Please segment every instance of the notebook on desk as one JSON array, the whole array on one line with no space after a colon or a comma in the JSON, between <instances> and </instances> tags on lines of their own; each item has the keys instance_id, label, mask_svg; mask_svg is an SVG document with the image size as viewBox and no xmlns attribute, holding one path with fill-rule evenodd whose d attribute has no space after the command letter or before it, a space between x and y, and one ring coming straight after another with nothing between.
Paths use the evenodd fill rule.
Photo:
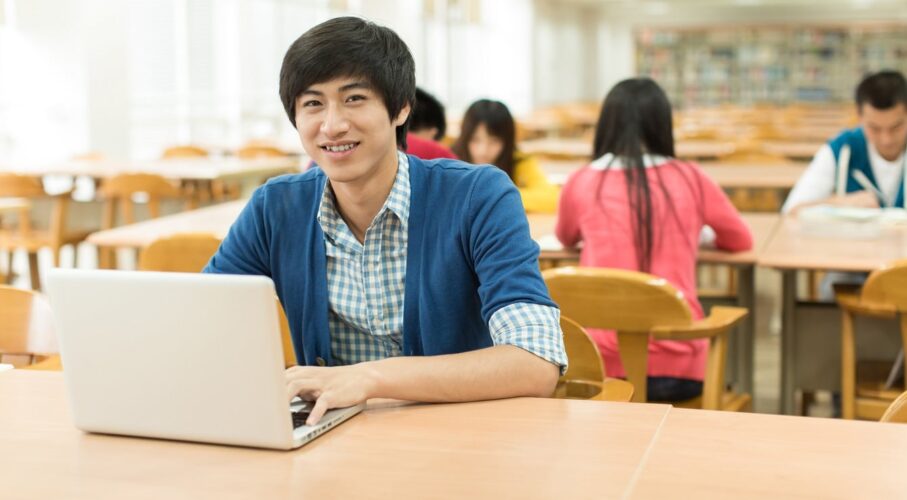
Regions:
<instances>
[{"instance_id":1,"label":"notebook on desk","mask_svg":"<svg viewBox=\"0 0 907 500\"><path fill-rule=\"evenodd\" d=\"M267 277L168 273L52 269L48 276L48 294L56 317L67 390L75 424L82 431L290 450L302 445L361 411L361 406L329 411L316 426L303 425L308 408L301 401L291 407L287 401L281 339L273 283Z\"/></svg>"}]
</instances>

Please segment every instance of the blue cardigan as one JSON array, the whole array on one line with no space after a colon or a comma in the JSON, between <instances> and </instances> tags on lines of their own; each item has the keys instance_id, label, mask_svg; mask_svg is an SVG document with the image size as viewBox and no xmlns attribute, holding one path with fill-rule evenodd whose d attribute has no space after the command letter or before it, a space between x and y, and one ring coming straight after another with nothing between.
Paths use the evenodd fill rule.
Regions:
<instances>
[{"instance_id":1,"label":"blue cardigan","mask_svg":"<svg viewBox=\"0 0 907 500\"><path fill-rule=\"evenodd\" d=\"M494 312L513 303L533 303L556 307L549 297L538 267L538 245L530 238L529 227L517 189L502 170L488 166L476 167L460 161L444 159L425 161L409 155L411 193L404 305L403 355L433 355L457 353L493 346L487 323ZM203 272L270 276L288 317L297 360L308 365L320 364L333 365L328 325L328 302L324 235L316 218L327 177L318 167L302 173L274 178L256 191Z\"/></svg>"},{"instance_id":2,"label":"blue cardigan","mask_svg":"<svg viewBox=\"0 0 907 500\"><path fill-rule=\"evenodd\" d=\"M852 129L846 130L829 142L835 158L836 163L835 167L836 173L835 179L838 180L837 173L838 167L837 162L841 151L845 144L851 148L845 192L852 193L865 189L856 180L852 173L857 170L861 171L875 187L880 188L871 167L867 142L862 127ZM905 200L904 185L901 181L894 203L894 207L905 207ZM877 202L882 206L882 199Z\"/></svg>"}]
</instances>

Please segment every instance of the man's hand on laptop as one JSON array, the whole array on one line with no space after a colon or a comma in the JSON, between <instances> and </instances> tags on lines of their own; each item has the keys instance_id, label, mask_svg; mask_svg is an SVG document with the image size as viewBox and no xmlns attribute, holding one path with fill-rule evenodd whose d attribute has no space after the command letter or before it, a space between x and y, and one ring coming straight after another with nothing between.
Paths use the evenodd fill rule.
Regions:
<instances>
[{"instance_id":1,"label":"man's hand on laptop","mask_svg":"<svg viewBox=\"0 0 907 500\"><path fill-rule=\"evenodd\" d=\"M328 409L347 407L365 402L369 398L374 386L373 379L365 366L361 365L330 367L295 366L287 369L286 374L288 397L289 401L298 396L305 401L315 401L314 406L306 423L308 425L316 425Z\"/></svg>"}]
</instances>

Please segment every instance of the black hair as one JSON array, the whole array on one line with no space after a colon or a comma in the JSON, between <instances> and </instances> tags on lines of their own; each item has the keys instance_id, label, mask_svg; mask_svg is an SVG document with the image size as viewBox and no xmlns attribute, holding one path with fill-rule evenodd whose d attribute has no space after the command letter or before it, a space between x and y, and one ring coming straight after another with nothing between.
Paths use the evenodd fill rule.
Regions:
<instances>
[{"instance_id":1,"label":"black hair","mask_svg":"<svg viewBox=\"0 0 907 500\"><path fill-rule=\"evenodd\" d=\"M410 116L409 130L414 131L424 130L435 128L436 132L433 139L438 141L444 138L447 126L444 106L433 96L420 88L416 87L415 103Z\"/></svg>"},{"instance_id":2,"label":"black hair","mask_svg":"<svg viewBox=\"0 0 907 500\"><path fill-rule=\"evenodd\" d=\"M508 108L502 102L484 99L475 102L467 109L462 122L460 135L451 148L454 153L461 159L468 162L473 162L468 146L477 127L484 124L488 134L500 139L503 143L502 151L492 163L506 172L511 179L513 179L516 148L515 142L516 132L515 122Z\"/></svg>"},{"instance_id":3,"label":"black hair","mask_svg":"<svg viewBox=\"0 0 907 500\"><path fill-rule=\"evenodd\" d=\"M651 260L654 243L653 211L651 191L643 156L649 154L670 157L675 156L670 102L661 88L650 78L632 78L620 82L613 87L604 100L596 128L594 142L594 157L598 158L610 153L623 164L634 229L634 241L639 269L648 272L651 268ZM601 206L601 186L607 170L601 174L597 190ZM663 186L659 183L669 205L671 201Z\"/></svg>"},{"instance_id":4,"label":"black hair","mask_svg":"<svg viewBox=\"0 0 907 500\"><path fill-rule=\"evenodd\" d=\"M883 70L865 77L856 88L855 97L858 110L862 109L863 104L869 104L874 108L882 110L891 108L899 104L907 106L907 83L903 74L894 70Z\"/></svg>"},{"instance_id":5,"label":"black hair","mask_svg":"<svg viewBox=\"0 0 907 500\"><path fill-rule=\"evenodd\" d=\"M412 106L415 101L415 64L409 49L396 33L390 29L357 17L338 17L324 22L307 31L291 44L285 55L280 72L279 92L282 103L291 122L295 127L295 103L298 96L312 85L343 77L362 77L381 95L390 118L393 121L407 104ZM396 129L397 145L406 148L406 135L409 119Z\"/></svg>"}]
</instances>

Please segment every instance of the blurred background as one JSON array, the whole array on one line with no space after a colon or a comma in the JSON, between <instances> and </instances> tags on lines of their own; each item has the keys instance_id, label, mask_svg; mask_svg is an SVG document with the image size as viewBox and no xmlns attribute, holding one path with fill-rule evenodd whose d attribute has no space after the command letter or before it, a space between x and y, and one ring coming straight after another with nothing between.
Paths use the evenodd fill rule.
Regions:
<instances>
[{"instance_id":1,"label":"blurred background","mask_svg":"<svg viewBox=\"0 0 907 500\"><path fill-rule=\"evenodd\" d=\"M267 140L293 147L297 142L277 96L279 66L286 47L305 30L331 17L348 14L363 16L395 29L409 45L417 63L417 83L442 100L454 125L470 102L482 97L504 100L521 122L523 137L581 134L594 121L601 98L617 80L638 74L650 75L664 87L679 111L728 106L789 106L802 103L848 105L855 84L866 71L907 66L907 11L902 0L673 0L661 1L603 0L0 0L0 162L56 160L95 150L109 158L152 159L173 144L195 144L228 151L252 140ZM685 122L684 127L701 131L706 124Z\"/></svg>"}]
</instances>

